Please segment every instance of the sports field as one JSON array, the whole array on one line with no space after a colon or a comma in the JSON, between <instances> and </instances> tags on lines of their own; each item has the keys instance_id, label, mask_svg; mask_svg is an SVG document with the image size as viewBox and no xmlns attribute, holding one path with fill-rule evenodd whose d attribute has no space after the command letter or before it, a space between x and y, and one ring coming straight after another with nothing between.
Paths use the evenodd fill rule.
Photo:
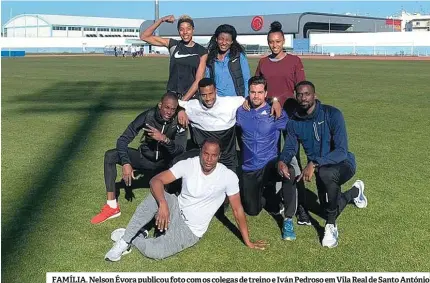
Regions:
<instances>
[{"instance_id":1,"label":"sports field","mask_svg":"<svg viewBox=\"0 0 430 283\"><path fill-rule=\"evenodd\" d=\"M121 190L120 202L122 213L120 217L96 226L90 224L90 220L106 201L103 174L103 157L106 150L115 147L116 140L126 127L139 113L155 104L163 92L167 78L168 62L166 58L145 58L65 57L37 58L2 59L2 138L1 191L2 282L45 282L45 273L49 271L128 271L132 272L157 271L430 271L430 199L429 180L430 101L430 62L411 61L393 62L389 61L303 60L307 76L314 84L321 100L342 109L347 123L350 150L356 154L358 169L356 177L365 181L369 205L367 209L360 210L352 206L347 207L338 222L340 237L339 247L332 249L321 248L319 237L323 231L324 221L314 213L316 227L296 227L297 238L295 242L282 241L277 223L266 211L248 219L252 240L265 239L271 244L267 251L248 250L230 229L235 222L230 210L227 215L231 223L227 226L214 218L207 233L197 245L177 255L162 261L155 261L144 258L136 249L117 263L105 262L103 257L111 247L110 232L119 227L125 227L139 202L148 194L148 189L134 189L135 199L131 202L126 201L124 190ZM309 201L315 204L315 184L309 183ZM258 61L253 58L250 62L252 73Z\"/></svg>"}]
</instances>

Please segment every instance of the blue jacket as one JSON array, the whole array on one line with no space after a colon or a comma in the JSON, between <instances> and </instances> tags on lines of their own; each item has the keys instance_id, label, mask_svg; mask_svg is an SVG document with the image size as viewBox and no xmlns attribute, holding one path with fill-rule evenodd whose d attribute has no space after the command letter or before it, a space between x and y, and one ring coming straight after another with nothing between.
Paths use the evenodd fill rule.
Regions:
<instances>
[{"instance_id":1,"label":"blue jacket","mask_svg":"<svg viewBox=\"0 0 430 283\"><path fill-rule=\"evenodd\" d=\"M215 60L214 64L215 78L215 83L217 91L217 96L236 96L236 92L233 80L228 65L230 58L230 51L228 51L223 61ZM248 95L248 81L250 78L250 70L247 59L245 54L241 53L240 56L240 64L243 76L245 90L244 94L246 98ZM205 72L205 77L210 78L210 71L207 66Z\"/></svg>"},{"instance_id":2,"label":"blue jacket","mask_svg":"<svg viewBox=\"0 0 430 283\"><path fill-rule=\"evenodd\" d=\"M309 115L305 116L301 116L296 112L291 120L287 123L287 131L288 135L282 152L279 159L285 162L287 165L296 154L298 149L298 140L302 145L309 161L315 162L321 166L332 164L337 164L345 160L350 164L352 168L356 169L355 157L348 149L347 135L345 123L342 113L337 108L322 104L317 99L315 110Z\"/></svg>"},{"instance_id":3,"label":"blue jacket","mask_svg":"<svg viewBox=\"0 0 430 283\"><path fill-rule=\"evenodd\" d=\"M288 119L288 118L284 110L279 120L270 115L271 109L270 105L267 104L259 109L253 109L247 111L241 107L238 109L236 118L237 120L237 125L242 129L242 139L243 145L242 149L243 153L243 162L242 169L245 171L254 171L262 168L271 160L278 157L278 142L281 130L284 130Z\"/></svg>"}]
</instances>

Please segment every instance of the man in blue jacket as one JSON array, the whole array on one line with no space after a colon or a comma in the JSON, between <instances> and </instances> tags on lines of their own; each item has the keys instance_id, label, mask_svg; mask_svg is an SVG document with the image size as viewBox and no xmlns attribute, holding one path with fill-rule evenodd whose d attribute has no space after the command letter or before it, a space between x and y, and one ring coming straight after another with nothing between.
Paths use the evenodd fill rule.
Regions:
<instances>
[{"instance_id":1,"label":"man in blue jacket","mask_svg":"<svg viewBox=\"0 0 430 283\"><path fill-rule=\"evenodd\" d=\"M274 185L276 181L281 181L281 179L276 168L278 157L278 142L281 130L285 129L288 118L284 110L278 120L270 114L271 108L266 101L267 91L267 82L263 77L257 76L251 78L248 83L251 108L249 112L242 107L237 110L237 124L240 128L242 133L243 175L242 173L243 186L241 192L241 197L245 212L249 215L258 215L261 211L266 201L263 197L263 192L267 195L265 188L272 191L272 195L276 194ZM282 178L282 189L284 204L284 221L282 233L282 238L286 240L295 240L296 236L294 232L292 218L295 214L297 205L296 188L293 183L295 170L290 166L288 172L293 178ZM273 183L272 187L268 183Z\"/></svg>"},{"instance_id":2,"label":"man in blue jacket","mask_svg":"<svg viewBox=\"0 0 430 283\"><path fill-rule=\"evenodd\" d=\"M302 81L295 86L296 96L299 106L292 118L287 125L288 136L278 163L280 174L285 176L288 172L287 166L297 152L299 140L302 145L307 156L308 163L299 178L309 182L315 174L320 203L324 209L327 219L322 245L331 248L336 247L338 243L338 232L335 220L348 203L354 202L358 208L367 208L367 199L364 194L364 182L357 180L351 189L343 193L340 186L352 178L356 170L356 164L354 154L348 151L348 146L345 122L342 113L337 108L322 104L316 98L315 87L310 81Z\"/></svg>"}]
</instances>

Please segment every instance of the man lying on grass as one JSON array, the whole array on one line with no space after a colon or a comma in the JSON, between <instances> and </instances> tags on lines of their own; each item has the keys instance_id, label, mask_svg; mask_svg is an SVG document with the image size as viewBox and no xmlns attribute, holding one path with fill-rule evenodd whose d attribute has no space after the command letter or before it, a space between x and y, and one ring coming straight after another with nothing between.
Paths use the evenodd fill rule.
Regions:
<instances>
[{"instance_id":1,"label":"man lying on grass","mask_svg":"<svg viewBox=\"0 0 430 283\"><path fill-rule=\"evenodd\" d=\"M230 204L244 242L249 248L264 250L268 244L263 241L250 242L246 217L240 200L238 179L235 173L224 165L218 162L220 155L220 145L218 139L208 138L203 145L199 156L180 161L169 169L155 176L150 183L151 193L137 208L126 229L121 228L116 230L112 233L112 239L116 242L109 252L104 256L107 261L119 261L122 255L131 252L131 246L135 246L145 257L156 259L164 259L196 244L207 230L210 222L216 212L223 203L227 194ZM148 238L146 231L142 232L144 226L155 217L157 229L166 233L156 238ZM164 186L182 177L182 189L179 196L172 195L165 193Z\"/></svg>"}]
</instances>

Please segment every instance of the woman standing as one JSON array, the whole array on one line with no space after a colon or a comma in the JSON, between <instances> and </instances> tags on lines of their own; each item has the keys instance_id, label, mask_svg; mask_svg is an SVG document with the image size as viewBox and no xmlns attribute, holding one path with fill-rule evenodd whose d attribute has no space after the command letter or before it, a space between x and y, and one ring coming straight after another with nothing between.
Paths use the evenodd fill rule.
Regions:
<instances>
[{"instance_id":1,"label":"woman standing","mask_svg":"<svg viewBox=\"0 0 430 283\"><path fill-rule=\"evenodd\" d=\"M141 33L140 39L150 44L157 46L164 46L168 48L170 56L169 77L167 85L167 91L175 92L180 99L188 100L196 93L198 86L198 82L203 78L207 59L207 50L202 46L193 41L194 23L192 19L186 15L179 18L177 25L178 32L181 39L180 41L174 39L161 37L153 35L154 31L164 22L172 23L176 20L172 14L161 18Z\"/></svg>"},{"instance_id":2,"label":"woman standing","mask_svg":"<svg viewBox=\"0 0 430 283\"><path fill-rule=\"evenodd\" d=\"M283 49L285 42L284 34L282 30L282 25L276 21L271 24L271 27L268 36L268 44L272 53L268 56L260 59L255 76L264 76L267 81L268 87L268 97L277 97L282 106L289 98L294 98L294 86L301 81L305 80L305 73L301 59L297 56L286 53Z\"/></svg>"},{"instance_id":3,"label":"woman standing","mask_svg":"<svg viewBox=\"0 0 430 283\"><path fill-rule=\"evenodd\" d=\"M234 27L227 24L218 26L208 45L208 58L205 76L214 79L217 91L217 95L222 96L248 96L248 81L250 77L250 71L247 59L243 47L236 41L237 33Z\"/></svg>"}]
</instances>

